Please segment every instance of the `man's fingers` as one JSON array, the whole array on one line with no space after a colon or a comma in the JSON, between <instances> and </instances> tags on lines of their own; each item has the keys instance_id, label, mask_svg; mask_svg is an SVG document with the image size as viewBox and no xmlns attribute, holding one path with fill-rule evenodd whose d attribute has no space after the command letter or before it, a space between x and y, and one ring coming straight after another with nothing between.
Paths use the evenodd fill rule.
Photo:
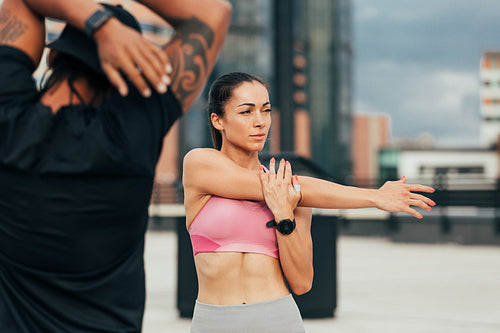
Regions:
<instances>
[{"instance_id":1,"label":"man's fingers","mask_svg":"<svg viewBox=\"0 0 500 333\"><path fill-rule=\"evenodd\" d=\"M151 48L151 52L153 53L155 58L159 61L159 64L157 69L158 73L161 73L163 82L167 85L169 85L171 81L172 67L168 58L167 54L163 50L156 46L151 44L149 44Z\"/></svg>"},{"instance_id":2,"label":"man's fingers","mask_svg":"<svg viewBox=\"0 0 500 333\"><path fill-rule=\"evenodd\" d=\"M158 90L157 86L161 79L144 55L144 51L139 47L131 47L127 49L128 51L129 60L127 63L128 67L124 69L128 76L130 71L132 78L130 75L129 78L133 83L145 97L149 97L150 93L150 89L145 80L145 79L154 87ZM166 86L161 86L162 93L166 91ZM135 70L131 68L135 66Z\"/></svg>"},{"instance_id":3,"label":"man's fingers","mask_svg":"<svg viewBox=\"0 0 500 333\"><path fill-rule=\"evenodd\" d=\"M171 80L172 67L169 61L167 54L159 47L146 40L140 33L122 24L118 24L112 26L116 30L112 39L110 34L100 34L97 39L99 56L102 64L109 65L106 69L104 65L102 66L111 83L124 95L128 94L126 78L138 89L143 96L150 97L152 88L161 93L166 92Z\"/></svg>"},{"instance_id":4,"label":"man's fingers","mask_svg":"<svg viewBox=\"0 0 500 333\"><path fill-rule=\"evenodd\" d=\"M146 83L142 75L142 69L138 68L130 61L123 62L122 70L132 83L141 92L144 97L150 97L151 91L149 87Z\"/></svg>"},{"instance_id":5,"label":"man's fingers","mask_svg":"<svg viewBox=\"0 0 500 333\"><path fill-rule=\"evenodd\" d=\"M107 64L103 64L102 67L108 79L113 86L119 91L120 95L125 96L128 94L128 87L125 81L117 70L112 67L111 65Z\"/></svg>"},{"instance_id":6,"label":"man's fingers","mask_svg":"<svg viewBox=\"0 0 500 333\"><path fill-rule=\"evenodd\" d=\"M170 79L166 74L166 65L162 64L160 61L149 47L145 45L140 51L133 54L134 62L136 63L137 67L141 69L143 75L159 93L165 93L167 89L167 82L170 83Z\"/></svg>"}]
</instances>

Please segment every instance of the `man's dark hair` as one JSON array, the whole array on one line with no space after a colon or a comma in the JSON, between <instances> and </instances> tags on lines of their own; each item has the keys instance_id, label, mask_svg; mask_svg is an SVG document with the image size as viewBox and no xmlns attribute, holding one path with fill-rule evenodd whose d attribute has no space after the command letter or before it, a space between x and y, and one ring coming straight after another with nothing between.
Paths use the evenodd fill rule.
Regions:
<instances>
[{"instance_id":1,"label":"man's dark hair","mask_svg":"<svg viewBox=\"0 0 500 333\"><path fill-rule=\"evenodd\" d=\"M83 104L93 105L96 101L101 100L111 92L114 88L105 75L97 72L82 62L75 58L64 53L58 52L53 58L49 69L51 73L49 77L41 81L41 93L43 94L58 83L66 79L73 95L74 93ZM90 86L94 88L94 94L89 103L86 103L74 87L74 82L78 79L85 79Z\"/></svg>"}]
</instances>

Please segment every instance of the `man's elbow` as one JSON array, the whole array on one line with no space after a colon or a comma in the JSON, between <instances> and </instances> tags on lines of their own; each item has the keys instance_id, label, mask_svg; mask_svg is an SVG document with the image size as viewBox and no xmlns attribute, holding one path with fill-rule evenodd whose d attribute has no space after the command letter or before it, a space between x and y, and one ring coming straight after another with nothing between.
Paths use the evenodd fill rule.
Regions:
<instances>
[{"instance_id":1,"label":"man's elbow","mask_svg":"<svg viewBox=\"0 0 500 333\"><path fill-rule=\"evenodd\" d=\"M233 11L232 5L229 1L225 0L221 0L221 10L224 15L230 18L232 15L232 9Z\"/></svg>"},{"instance_id":2,"label":"man's elbow","mask_svg":"<svg viewBox=\"0 0 500 333\"><path fill-rule=\"evenodd\" d=\"M213 8L217 10L213 13L217 13L217 17L219 21L226 22L230 22L232 15L233 8L231 3L229 1L225 0L217 0L214 7Z\"/></svg>"}]
</instances>

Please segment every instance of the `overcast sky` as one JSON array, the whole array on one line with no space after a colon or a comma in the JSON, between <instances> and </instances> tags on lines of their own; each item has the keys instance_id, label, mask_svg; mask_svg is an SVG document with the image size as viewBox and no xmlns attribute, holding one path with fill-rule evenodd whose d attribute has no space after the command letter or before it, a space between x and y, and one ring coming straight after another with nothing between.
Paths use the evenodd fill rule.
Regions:
<instances>
[{"instance_id":1,"label":"overcast sky","mask_svg":"<svg viewBox=\"0 0 500 333\"><path fill-rule=\"evenodd\" d=\"M353 0L354 72L354 112L377 112L390 114L392 121L392 133L394 138L407 137L414 138L425 132L432 134L437 145L479 145L479 128L481 120L479 106L479 63L482 52L486 50L500 50L500 0Z\"/></svg>"}]
</instances>

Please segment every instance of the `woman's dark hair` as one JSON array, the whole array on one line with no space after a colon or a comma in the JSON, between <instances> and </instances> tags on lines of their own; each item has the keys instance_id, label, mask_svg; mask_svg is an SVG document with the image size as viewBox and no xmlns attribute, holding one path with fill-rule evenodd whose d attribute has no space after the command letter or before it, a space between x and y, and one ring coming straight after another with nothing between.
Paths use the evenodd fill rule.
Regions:
<instances>
[{"instance_id":1,"label":"woman's dark hair","mask_svg":"<svg viewBox=\"0 0 500 333\"><path fill-rule=\"evenodd\" d=\"M107 77L102 74L97 72L79 60L65 53L57 52L54 57L49 68L52 72L47 79L44 78L41 83L41 92L42 94L57 84L67 78L71 92L75 94L83 104L94 105L95 101L103 99L113 88ZM86 79L89 85L94 88L94 95L88 104L85 102L73 86L74 81L80 78Z\"/></svg>"},{"instance_id":2,"label":"woman's dark hair","mask_svg":"<svg viewBox=\"0 0 500 333\"><path fill-rule=\"evenodd\" d=\"M208 108L207 110L209 123L213 144L215 149L220 150L222 145L222 136L219 130L214 127L211 120L211 114L214 113L221 118L224 116L224 108L227 102L232 96L234 89L244 82L258 82L268 89L268 85L265 80L258 76L241 72L234 72L225 74L216 79L211 86L209 93L208 104Z\"/></svg>"}]
</instances>

